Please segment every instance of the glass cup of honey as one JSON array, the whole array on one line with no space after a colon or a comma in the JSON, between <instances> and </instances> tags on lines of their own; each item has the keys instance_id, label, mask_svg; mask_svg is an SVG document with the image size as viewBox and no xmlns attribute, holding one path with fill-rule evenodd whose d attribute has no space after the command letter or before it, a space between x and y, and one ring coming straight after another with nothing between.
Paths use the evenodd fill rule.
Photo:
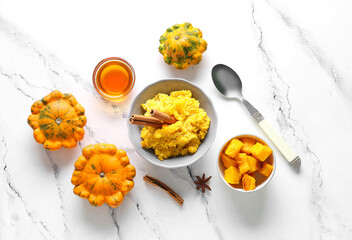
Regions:
<instances>
[{"instance_id":1,"label":"glass cup of honey","mask_svg":"<svg viewBox=\"0 0 352 240\"><path fill-rule=\"evenodd\" d=\"M133 67L125 60L121 58L115 57L111 57L101 60L97 65L94 70L93 75L93 84L97 92L103 97L109 100L120 100L128 94L132 89L135 83L135 73Z\"/></svg>"}]
</instances>

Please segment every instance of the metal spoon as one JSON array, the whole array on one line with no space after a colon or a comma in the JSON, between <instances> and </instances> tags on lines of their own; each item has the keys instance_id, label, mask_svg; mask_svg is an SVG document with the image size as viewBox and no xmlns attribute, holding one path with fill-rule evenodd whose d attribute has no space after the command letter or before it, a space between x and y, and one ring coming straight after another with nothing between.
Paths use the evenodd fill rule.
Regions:
<instances>
[{"instance_id":1,"label":"metal spoon","mask_svg":"<svg viewBox=\"0 0 352 240\"><path fill-rule=\"evenodd\" d=\"M227 66L222 64L218 64L212 68L212 78L215 85L218 90L226 97L232 99L237 99L241 101L244 105L252 117L256 120L258 124L272 141L292 166L299 167L301 164L301 160L299 156L294 152L277 132L271 126L257 109L250 104L242 95L242 83L240 78L234 70Z\"/></svg>"}]
</instances>

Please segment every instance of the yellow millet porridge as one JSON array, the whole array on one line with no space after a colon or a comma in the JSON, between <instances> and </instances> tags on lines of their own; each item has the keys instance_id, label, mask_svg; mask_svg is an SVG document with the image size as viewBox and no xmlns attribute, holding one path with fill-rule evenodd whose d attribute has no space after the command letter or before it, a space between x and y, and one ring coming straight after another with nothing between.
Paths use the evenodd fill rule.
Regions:
<instances>
[{"instance_id":1,"label":"yellow millet porridge","mask_svg":"<svg viewBox=\"0 0 352 240\"><path fill-rule=\"evenodd\" d=\"M143 148L151 148L155 150L155 153L159 160L163 160L173 156L191 154L195 153L206 135L210 124L210 120L205 111L199 107L199 101L192 97L192 92L189 90L184 90L180 91L174 91L170 93L170 95L159 93L152 99L147 100L145 104L142 104L143 109L146 111L145 115L148 116L151 109L155 109L173 116L177 121L176 123L169 125L164 124L161 128L156 128L149 126L144 127L141 132L141 137L143 140L141 143Z\"/></svg>"}]
</instances>

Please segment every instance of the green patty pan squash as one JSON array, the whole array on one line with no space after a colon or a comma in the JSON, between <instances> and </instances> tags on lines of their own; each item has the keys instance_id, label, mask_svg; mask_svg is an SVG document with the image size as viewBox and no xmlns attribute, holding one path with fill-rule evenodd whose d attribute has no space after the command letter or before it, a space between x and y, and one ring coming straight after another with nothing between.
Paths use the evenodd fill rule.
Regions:
<instances>
[{"instance_id":1,"label":"green patty pan squash","mask_svg":"<svg viewBox=\"0 0 352 240\"><path fill-rule=\"evenodd\" d=\"M31 114L28 118L28 124L33 128L33 136L38 143L43 144L46 149L52 151L57 150L62 147L68 148L72 148L76 146L78 141L82 140L84 136L84 132L83 128L87 121L84 108L78 103L73 95L67 93L63 95L60 91L56 90L40 100L36 101L31 108Z\"/></svg>"},{"instance_id":2,"label":"green patty pan squash","mask_svg":"<svg viewBox=\"0 0 352 240\"><path fill-rule=\"evenodd\" d=\"M177 24L167 29L165 33L160 37L160 42L159 51L164 57L165 63L172 65L177 69L186 69L191 65L195 65L199 63L202 59L202 54L207 48L207 43L202 37L202 32L197 28L193 28L192 24L188 22L181 24Z\"/></svg>"}]
</instances>

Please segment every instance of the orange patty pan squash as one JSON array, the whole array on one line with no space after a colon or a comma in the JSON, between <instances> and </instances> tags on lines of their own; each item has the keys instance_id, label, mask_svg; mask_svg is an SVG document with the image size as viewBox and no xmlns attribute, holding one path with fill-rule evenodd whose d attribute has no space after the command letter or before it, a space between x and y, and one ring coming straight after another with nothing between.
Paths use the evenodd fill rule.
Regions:
<instances>
[{"instance_id":1,"label":"orange patty pan squash","mask_svg":"<svg viewBox=\"0 0 352 240\"><path fill-rule=\"evenodd\" d=\"M32 127L35 140L39 143L44 145L47 150L57 150L62 147L71 148L75 147L78 141L82 140L84 136L84 132L83 128L87 121L84 108L78 103L73 95L67 93L63 94L59 91L55 90L41 100L36 101L32 106L31 109L32 114L28 118L27 122Z\"/></svg>"},{"instance_id":2,"label":"orange patty pan squash","mask_svg":"<svg viewBox=\"0 0 352 240\"><path fill-rule=\"evenodd\" d=\"M75 163L75 169L72 176L71 182L75 186L73 191L77 195L88 200L94 206L100 206L105 203L114 208L118 207L122 202L125 196L134 186L133 178L135 177L136 173L134 166L130 164L128 156L124 150L117 149L114 144L99 143L94 145L89 145L83 148L82 154Z\"/></svg>"}]
</instances>

